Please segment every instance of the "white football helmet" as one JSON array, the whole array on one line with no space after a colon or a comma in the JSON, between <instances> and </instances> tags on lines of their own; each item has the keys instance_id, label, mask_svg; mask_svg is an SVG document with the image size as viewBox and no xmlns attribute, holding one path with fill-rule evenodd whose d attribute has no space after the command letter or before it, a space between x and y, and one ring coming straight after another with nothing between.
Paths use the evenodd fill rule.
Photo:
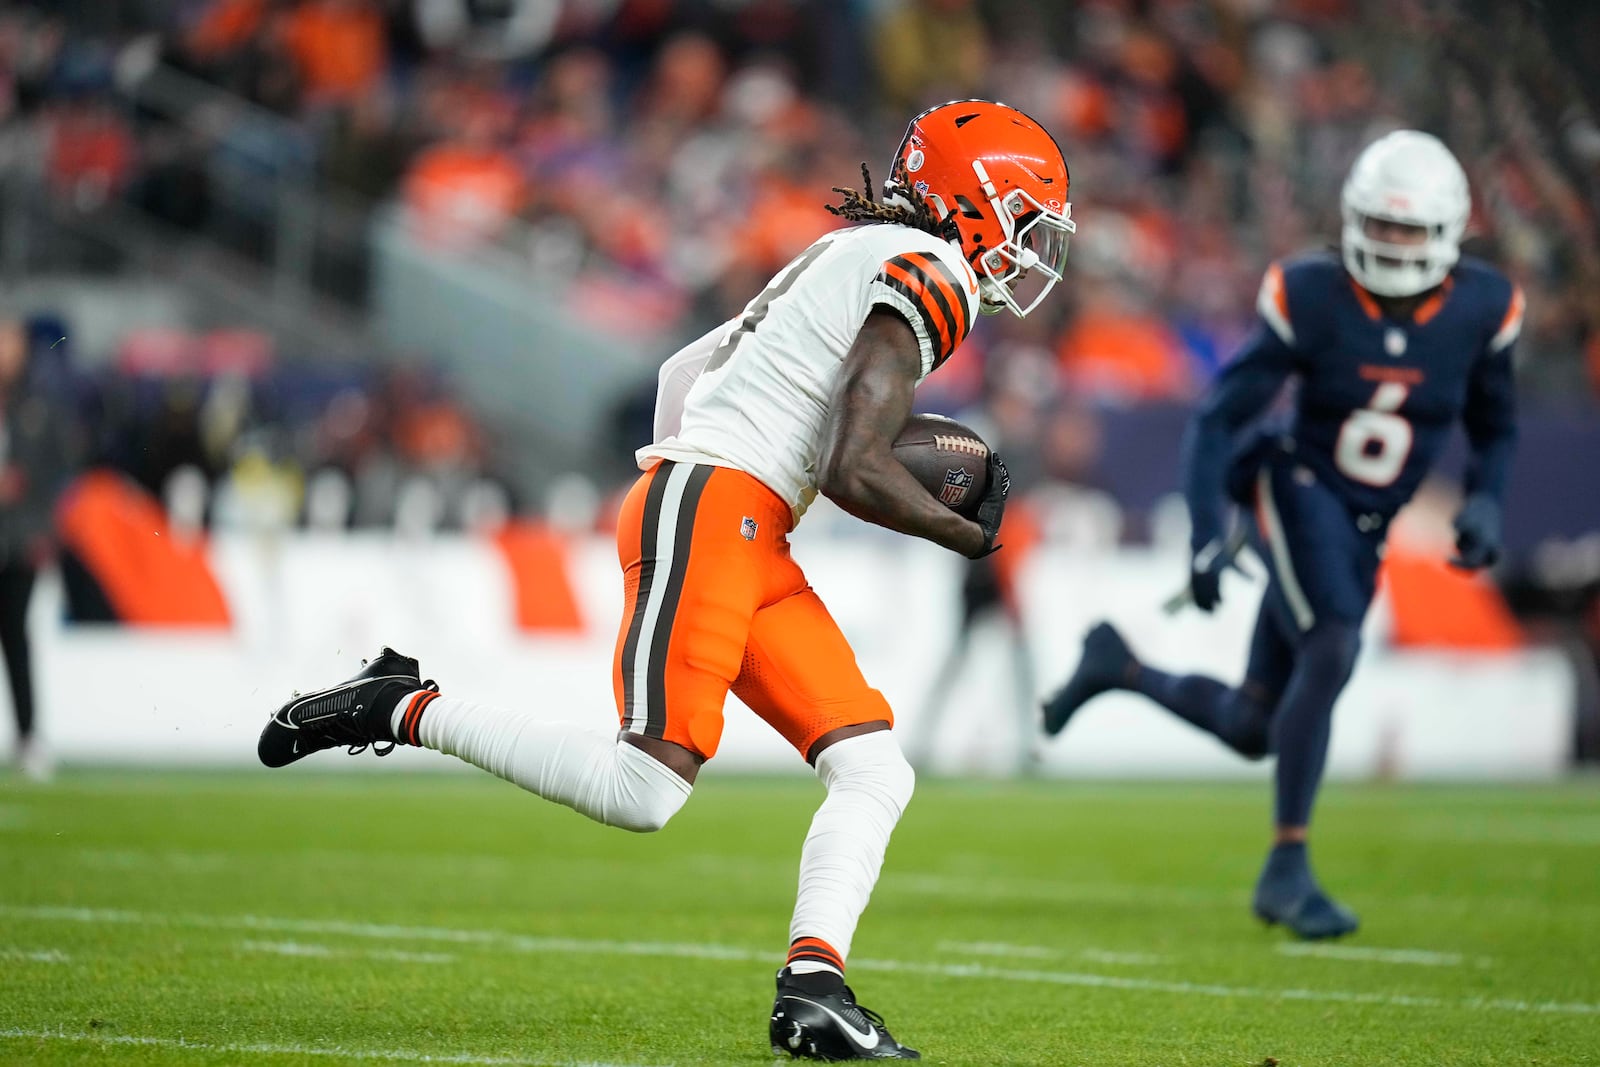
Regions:
<instances>
[{"instance_id":1,"label":"white football helmet","mask_svg":"<svg viewBox=\"0 0 1600 1067\"><path fill-rule=\"evenodd\" d=\"M1414 296L1441 283L1459 258L1459 245L1471 211L1467 177L1457 160L1438 138L1415 130L1400 130L1386 135L1364 149L1353 165L1342 189L1342 254L1345 267L1363 288L1382 297ZM1399 244L1376 240L1364 231L1368 217L1427 228L1427 239L1419 244Z\"/></svg>"}]
</instances>

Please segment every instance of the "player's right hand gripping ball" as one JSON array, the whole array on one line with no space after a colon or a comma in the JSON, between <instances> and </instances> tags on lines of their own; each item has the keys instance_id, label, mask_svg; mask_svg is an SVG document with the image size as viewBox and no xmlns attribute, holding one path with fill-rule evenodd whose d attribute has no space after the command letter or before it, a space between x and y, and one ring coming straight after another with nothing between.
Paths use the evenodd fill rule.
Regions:
<instances>
[{"instance_id":1,"label":"player's right hand gripping ball","mask_svg":"<svg viewBox=\"0 0 1600 1067\"><path fill-rule=\"evenodd\" d=\"M983 530L984 538L982 549L970 558L978 559L988 555L1002 547L996 541L1000 530L1006 501L1010 487L1009 474L1005 464L998 454L991 451L988 462L987 488L975 519Z\"/></svg>"}]
</instances>

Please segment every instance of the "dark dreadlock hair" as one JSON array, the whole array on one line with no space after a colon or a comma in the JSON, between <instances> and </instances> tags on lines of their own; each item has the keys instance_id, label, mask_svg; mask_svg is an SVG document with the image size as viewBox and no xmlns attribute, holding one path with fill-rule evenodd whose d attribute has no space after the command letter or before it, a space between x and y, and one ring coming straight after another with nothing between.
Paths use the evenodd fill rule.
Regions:
<instances>
[{"instance_id":1,"label":"dark dreadlock hair","mask_svg":"<svg viewBox=\"0 0 1600 1067\"><path fill-rule=\"evenodd\" d=\"M941 218L915 186L899 183L910 206L902 204L886 204L877 200L867 163L863 162L860 166L865 189L865 194L843 187L833 187L832 191L843 195L844 201L841 205L825 204L828 212L854 222L875 222L896 223L916 228L942 239L951 239L958 236L953 213Z\"/></svg>"}]
</instances>

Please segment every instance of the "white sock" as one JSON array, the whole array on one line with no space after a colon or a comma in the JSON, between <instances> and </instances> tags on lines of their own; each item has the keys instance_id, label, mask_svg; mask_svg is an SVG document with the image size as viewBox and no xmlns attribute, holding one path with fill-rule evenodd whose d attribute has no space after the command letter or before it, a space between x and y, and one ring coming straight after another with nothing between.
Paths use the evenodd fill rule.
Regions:
<instances>
[{"instance_id":1,"label":"white sock","mask_svg":"<svg viewBox=\"0 0 1600 1067\"><path fill-rule=\"evenodd\" d=\"M827 969L842 971L857 924L879 875L889 838L914 789L914 773L890 731L880 731L848 738L829 747L817 758L816 771L829 793L813 819L802 852L796 905L791 925L789 966L796 971Z\"/></svg>"},{"instance_id":2,"label":"white sock","mask_svg":"<svg viewBox=\"0 0 1600 1067\"><path fill-rule=\"evenodd\" d=\"M517 711L441 697L428 703L417 727L421 745L453 755L551 801L561 803L601 823L638 832L657 831L684 805L693 788L681 776L637 747L612 734L596 732L574 723L543 721ZM396 710L399 717L410 702L408 698Z\"/></svg>"}]
</instances>

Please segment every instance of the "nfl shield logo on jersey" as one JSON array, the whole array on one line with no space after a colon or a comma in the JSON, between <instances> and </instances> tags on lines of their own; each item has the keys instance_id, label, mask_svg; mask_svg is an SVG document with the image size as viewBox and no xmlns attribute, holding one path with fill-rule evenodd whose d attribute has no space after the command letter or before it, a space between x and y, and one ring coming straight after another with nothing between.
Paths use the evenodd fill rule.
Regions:
<instances>
[{"instance_id":1,"label":"nfl shield logo on jersey","mask_svg":"<svg viewBox=\"0 0 1600 1067\"><path fill-rule=\"evenodd\" d=\"M939 495L940 502L951 508L959 507L966 497L974 481L973 475L961 467L946 470L944 483Z\"/></svg>"},{"instance_id":2,"label":"nfl shield logo on jersey","mask_svg":"<svg viewBox=\"0 0 1600 1067\"><path fill-rule=\"evenodd\" d=\"M747 516L742 519L740 531L743 538L748 541L753 541L756 536L758 528L758 523L752 518Z\"/></svg>"}]
</instances>

